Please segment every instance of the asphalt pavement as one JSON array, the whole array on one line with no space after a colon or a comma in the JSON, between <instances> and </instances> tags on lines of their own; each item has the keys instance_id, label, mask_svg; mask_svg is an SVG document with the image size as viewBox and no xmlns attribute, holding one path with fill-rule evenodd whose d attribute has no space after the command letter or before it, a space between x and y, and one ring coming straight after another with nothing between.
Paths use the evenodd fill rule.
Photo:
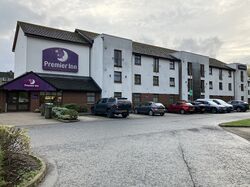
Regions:
<instances>
[{"instance_id":1,"label":"asphalt pavement","mask_svg":"<svg viewBox=\"0 0 250 187\"><path fill-rule=\"evenodd\" d=\"M138 117L133 115L126 119L119 118L111 119L84 121L74 123L28 126L34 152L49 160L53 170L42 186L114 186L217 186L250 186L250 143L246 140L224 130L217 125L220 123L245 118L249 118L250 113L231 113L229 114L200 114L190 115L168 114L164 116L142 116Z\"/></svg>"}]
</instances>

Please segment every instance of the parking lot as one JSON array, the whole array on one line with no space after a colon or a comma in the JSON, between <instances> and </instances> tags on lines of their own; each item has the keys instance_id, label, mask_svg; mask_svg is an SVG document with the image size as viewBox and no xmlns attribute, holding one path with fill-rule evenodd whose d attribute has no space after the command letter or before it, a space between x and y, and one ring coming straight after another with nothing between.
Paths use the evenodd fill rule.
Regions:
<instances>
[{"instance_id":1,"label":"parking lot","mask_svg":"<svg viewBox=\"0 0 250 187\"><path fill-rule=\"evenodd\" d=\"M156 116L130 115L128 119L118 118L107 118L99 116L89 116L90 120L84 120L74 123L64 123L49 125L28 126L34 152L49 160L52 165L49 173L49 177L42 186L48 186L52 185L59 186L249 186L250 182L250 163L249 159L250 155L250 145L248 141L226 131L219 127L218 123L246 118L250 116L248 112L246 113L206 114L183 115L167 113L165 116Z\"/></svg>"}]
</instances>

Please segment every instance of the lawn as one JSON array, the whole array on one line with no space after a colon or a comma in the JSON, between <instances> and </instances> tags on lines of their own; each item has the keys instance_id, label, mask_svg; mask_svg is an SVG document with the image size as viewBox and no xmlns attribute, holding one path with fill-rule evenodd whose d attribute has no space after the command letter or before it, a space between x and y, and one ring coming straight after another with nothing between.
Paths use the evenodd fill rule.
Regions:
<instances>
[{"instance_id":1,"label":"lawn","mask_svg":"<svg viewBox=\"0 0 250 187\"><path fill-rule=\"evenodd\" d=\"M250 127L250 119L243 119L245 120L234 121L221 124L220 126L225 127Z\"/></svg>"}]
</instances>

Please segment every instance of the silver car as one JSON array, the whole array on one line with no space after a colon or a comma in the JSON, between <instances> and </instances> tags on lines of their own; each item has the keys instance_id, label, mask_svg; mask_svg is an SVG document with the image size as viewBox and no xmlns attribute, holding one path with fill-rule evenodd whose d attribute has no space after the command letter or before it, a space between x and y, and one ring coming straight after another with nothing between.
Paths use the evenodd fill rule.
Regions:
<instances>
[{"instance_id":1,"label":"silver car","mask_svg":"<svg viewBox=\"0 0 250 187\"><path fill-rule=\"evenodd\" d=\"M220 99L212 99L214 102L225 107L226 107L226 109L228 113L232 111L233 111L233 106L232 105L227 103L224 101Z\"/></svg>"}]
</instances>

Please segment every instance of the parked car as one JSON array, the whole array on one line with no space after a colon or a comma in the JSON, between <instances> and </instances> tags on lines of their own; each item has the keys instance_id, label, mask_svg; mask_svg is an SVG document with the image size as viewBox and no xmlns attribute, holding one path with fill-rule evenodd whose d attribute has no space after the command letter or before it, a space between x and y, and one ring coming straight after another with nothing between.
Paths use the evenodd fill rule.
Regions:
<instances>
[{"instance_id":1,"label":"parked car","mask_svg":"<svg viewBox=\"0 0 250 187\"><path fill-rule=\"evenodd\" d=\"M233 111L233 106L232 105L227 103L224 101L220 99L212 99L212 101L213 101L219 105L221 105L225 107L226 107L226 110L229 114L229 112Z\"/></svg>"},{"instance_id":2,"label":"parked car","mask_svg":"<svg viewBox=\"0 0 250 187\"><path fill-rule=\"evenodd\" d=\"M217 113L225 113L227 110L225 106L220 105L216 103L210 99L197 99L196 102L202 102L200 103L204 104L206 111L206 112Z\"/></svg>"},{"instance_id":3,"label":"parked car","mask_svg":"<svg viewBox=\"0 0 250 187\"><path fill-rule=\"evenodd\" d=\"M196 101L190 103L194 106L196 114L197 113L204 113L206 110L205 105L203 103Z\"/></svg>"},{"instance_id":4,"label":"parked car","mask_svg":"<svg viewBox=\"0 0 250 187\"><path fill-rule=\"evenodd\" d=\"M115 116L113 115L117 115L121 114L123 118L126 118L128 116L131 109L132 103L125 98L103 98L99 100L91 109L92 114L96 115L97 114L103 114L107 115L107 117L111 118Z\"/></svg>"},{"instance_id":5,"label":"parked car","mask_svg":"<svg viewBox=\"0 0 250 187\"><path fill-rule=\"evenodd\" d=\"M169 105L168 109L167 107L168 112L179 113L183 114L188 113L193 113L195 111L195 107L190 103L186 101L182 101L184 100L180 101L179 101L173 104Z\"/></svg>"},{"instance_id":6,"label":"parked car","mask_svg":"<svg viewBox=\"0 0 250 187\"><path fill-rule=\"evenodd\" d=\"M246 102L238 100L234 100L227 102L232 105L234 110L238 111L236 112L242 112L240 111L246 112L249 108L249 104Z\"/></svg>"},{"instance_id":7,"label":"parked car","mask_svg":"<svg viewBox=\"0 0 250 187\"><path fill-rule=\"evenodd\" d=\"M147 114L152 116L156 114L160 114L162 117L165 113L165 106L161 103L150 102L146 102L141 104L136 107L135 106L134 112L137 114Z\"/></svg>"}]
</instances>

